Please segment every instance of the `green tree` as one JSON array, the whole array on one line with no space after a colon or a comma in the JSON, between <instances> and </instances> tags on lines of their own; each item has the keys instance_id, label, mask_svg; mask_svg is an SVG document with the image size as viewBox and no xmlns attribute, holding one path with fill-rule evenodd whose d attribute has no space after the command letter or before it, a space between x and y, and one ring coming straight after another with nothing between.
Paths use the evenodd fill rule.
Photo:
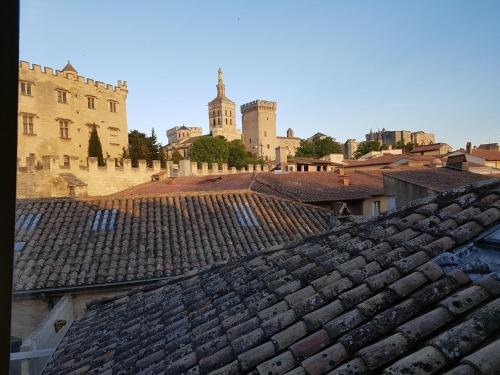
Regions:
<instances>
[{"instance_id":1,"label":"green tree","mask_svg":"<svg viewBox=\"0 0 500 375\"><path fill-rule=\"evenodd\" d=\"M151 135L145 138L147 149L147 153L145 159L147 160L148 166L152 167L152 160L160 160L162 166L166 165L165 164L165 156L162 147L161 143L158 142L156 134L154 128L152 128Z\"/></svg>"},{"instance_id":2,"label":"green tree","mask_svg":"<svg viewBox=\"0 0 500 375\"><path fill-rule=\"evenodd\" d=\"M99 166L103 166L105 165L104 161L102 148L100 140L97 131L96 127L95 125L92 129L89 140L88 149L88 156L91 157L97 157Z\"/></svg>"},{"instance_id":3,"label":"green tree","mask_svg":"<svg viewBox=\"0 0 500 375\"><path fill-rule=\"evenodd\" d=\"M295 156L308 157L316 158L320 158L326 155L334 153L342 153L342 147L340 143L336 142L334 138L330 137L321 137L317 136L319 137L315 137L310 141L306 140L302 140L299 147L296 151Z\"/></svg>"},{"instance_id":4,"label":"green tree","mask_svg":"<svg viewBox=\"0 0 500 375\"><path fill-rule=\"evenodd\" d=\"M145 133L140 132L137 130L130 131L128 136L129 140L129 146L128 153L132 161L132 166L137 168L138 164L138 160L147 160L150 153L150 150L148 145L148 141Z\"/></svg>"},{"instance_id":5,"label":"green tree","mask_svg":"<svg viewBox=\"0 0 500 375\"><path fill-rule=\"evenodd\" d=\"M227 163L229 167L243 168L249 164L255 164L259 163L258 159L251 153L246 150L244 143L240 140L234 140L228 143L229 150L228 159Z\"/></svg>"},{"instance_id":6,"label":"green tree","mask_svg":"<svg viewBox=\"0 0 500 375\"><path fill-rule=\"evenodd\" d=\"M397 142L396 143L394 146L395 149L401 149L405 152L410 152L416 145L411 142L409 142L405 144L402 140Z\"/></svg>"},{"instance_id":7,"label":"green tree","mask_svg":"<svg viewBox=\"0 0 500 375\"><path fill-rule=\"evenodd\" d=\"M184 159L183 158L183 157L179 151L180 150L176 150L172 153L171 160L172 160L174 164L178 164L180 160Z\"/></svg>"},{"instance_id":8,"label":"green tree","mask_svg":"<svg viewBox=\"0 0 500 375\"><path fill-rule=\"evenodd\" d=\"M229 146L227 141L224 137L220 136L215 137L207 136L197 138L189 148L188 153L191 160L200 163L204 162L213 163L227 163L229 154Z\"/></svg>"},{"instance_id":9,"label":"green tree","mask_svg":"<svg viewBox=\"0 0 500 375\"><path fill-rule=\"evenodd\" d=\"M387 150L389 146L385 145L384 145L377 141L367 141L363 142L360 142L356 151L354 154L355 158L358 158L372 151L378 151Z\"/></svg>"}]
</instances>

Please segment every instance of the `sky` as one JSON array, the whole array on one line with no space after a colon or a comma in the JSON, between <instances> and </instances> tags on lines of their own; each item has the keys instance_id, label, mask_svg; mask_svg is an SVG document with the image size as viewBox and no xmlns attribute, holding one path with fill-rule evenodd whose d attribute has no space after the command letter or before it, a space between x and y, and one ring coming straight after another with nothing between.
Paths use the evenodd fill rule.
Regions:
<instances>
[{"instance_id":1,"label":"sky","mask_svg":"<svg viewBox=\"0 0 500 375\"><path fill-rule=\"evenodd\" d=\"M227 96L238 106L256 99L277 101L277 133L284 136L289 127L300 137L308 137L317 132L327 134L342 142L350 138L361 140L370 129L406 130L435 132L437 140L461 148L470 140L473 144L500 142L500 1L477 0L311 1L239 1L212 1L42 0L21 0L20 59L41 65L61 69L69 59L80 75L116 85L118 80L126 80L128 85L127 111L129 128L149 133L154 127L162 144L166 143L166 130L177 125L201 126L208 133L207 103L216 96L217 68L222 67ZM241 130L241 115L236 124Z\"/></svg>"}]
</instances>

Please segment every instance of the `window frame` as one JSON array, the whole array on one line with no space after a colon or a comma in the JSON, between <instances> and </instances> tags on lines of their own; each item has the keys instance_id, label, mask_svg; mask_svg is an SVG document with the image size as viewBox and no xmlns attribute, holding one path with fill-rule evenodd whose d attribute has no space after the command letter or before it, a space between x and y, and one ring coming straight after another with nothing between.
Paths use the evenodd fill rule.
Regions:
<instances>
[{"instance_id":1,"label":"window frame","mask_svg":"<svg viewBox=\"0 0 500 375\"><path fill-rule=\"evenodd\" d=\"M64 139L70 139L69 132L69 128L70 120L64 119L58 119L59 127L59 138Z\"/></svg>"},{"instance_id":2,"label":"window frame","mask_svg":"<svg viewBox=\"0 0 500 375\"><path fill-rule=\"evenodd\" d=\"M23 113L21 115L22 118L23 132L24 135L35 135L34 130L34 120L35 114ZM31 120L29 121L25 121L26 119Z\"/></svg>"},{"instance_id":3,"label":"window frame","mask_svg":"<svg viewBox=\"0 0 500 375\"><path fill-rule=\"evenodd\" d=\"M32 94L32 89L33 83L28 81L23 80L21 81L20 82L20 91L21 95L30 97L34 96ZM23 89L24 87L24 91Z\"/></svg>"},{"instance_id":4,"label":"window frame","mask_svg":"<svg viewBox=\"0 0 500 375\"><path fill-rule=\"evenodd\" d=\"M63 104L68 104L68 91L63 89L56 89L57 95L57 99L58 103Z\"/></svg>"}]
</instances>

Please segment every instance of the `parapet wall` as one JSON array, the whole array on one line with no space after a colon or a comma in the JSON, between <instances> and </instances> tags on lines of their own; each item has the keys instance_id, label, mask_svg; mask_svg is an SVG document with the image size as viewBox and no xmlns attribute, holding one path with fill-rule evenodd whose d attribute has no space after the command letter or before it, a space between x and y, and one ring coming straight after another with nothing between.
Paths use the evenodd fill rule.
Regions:
<instances>
[{"instance_id":1,"label":"parapet wall","mask_svg":"<svg viewBox=\"0 0 500 375\"><path fill-rule=\"evenodd\" d=\"M233 167L228 169L227 164L215 164L201 163L200 169L197 162L192 162L188 159L181 160L179 164L175 164L171 161L166 162L166 168L161 168L160 161L156 160L152 162L152 168L148 168L145 160L138 160L138 167L132 167L131 159L124 159L122 166L116 168L114 159L108 160L107 165L103 167L98 166L97 158L88 158L88 165L84 167L79 166L76 162L67 167L60 165L57 156L46 162L43 168L18 167L17 176L17 198L61 197L66 196L98 196L109 195L136 185L151 181L170 177L187 176L198 176L219 175L256 172L269 172L267 165L263 168L259 165L249 165L245 168L237 169ZM78 185L62 177L69 174L73 176L85 185Z\"/></svg>"},{"instance_id":2,"label":"parapet wall","mask_svg":"<svg viewBox=\"0 0 500 375\"><path fill-rule=\"evenodd\" d=\"M20 61L19 66L20 70L23 69L28 70L32 72L36 75L43 75L51 77L59 77L61 78L79 82L83 85L88 85L94 87L99 88L110 91L116 92L120 90L127 90L127 82L119 80L117 87L111 84L107 84L100 81L95 81L92 79L83 77L72 72L65 72L48 67L44 67L43 71L41 66L37 64L31 64L25 61Z\"/></svg>"},{"instance_id":3,"label":"parapet wall","mask_svg":"<svg viewBox=\"0 0 500 375\"><path fill-rule=\"evenodd\" d=\"M262 100L258 99L244 104L240 107L242 113L249 111L256 110L267 110L276 111L276 106L277 108L276 102L272 101Z\"/></svg>"}]
</instances>

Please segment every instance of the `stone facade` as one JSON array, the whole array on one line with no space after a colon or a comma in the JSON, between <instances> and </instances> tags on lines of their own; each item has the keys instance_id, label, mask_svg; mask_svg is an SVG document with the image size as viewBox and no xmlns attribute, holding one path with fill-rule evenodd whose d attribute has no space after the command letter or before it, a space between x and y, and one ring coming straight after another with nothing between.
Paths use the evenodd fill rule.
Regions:
<instances>
[{"instance_id":1,"label":"stone facade","mask_svg":"<svg viewBox=\"0 0 500 375\"><path fill-rule=\"evenodd\" d=\"M72 163L85 164L88 156L88 142L91 129L96 126L101 141L104 157L118 159L124 148L128 147L128 133L126 111L127 85L125 81L118 81L118 87L80 76L69 63L60 71L46 67L42 70L39 65L21 61L19 71L18 165L42 165L45 158L57 158L61 164L68 166Z\"/></svg>"},{"instance_id":2,"label":"stone facade","mask_svg":"<svg viewBox=\"0 0 500 375\"><path fill-rule=\"evenodd\" d=\"M243 137L244 143L248 151L265 160L275 160L276 153L275 151L277 147L283 148L282 152L286 151L286 155L294 157L296 149L300 146L300 138L295 137L292 129L287 129L287 137L280 137L276 135L276 111L277 107L276 102L264 100L254 100L254 101L241 105Z\"/></svg>"},{"instance_id":3,"label":"stone facade","mask_svg":"<svg viewBox=\"0 0 500 375\"><path fill-rule=\"evenodd\" d=\"M358 146L358 142L354 139L349 139L344 143L343 147L344 159L354 159L354 155L357 150Z\"/></svg>"},{"instance_id":4,"label":"stone facade","mask_svg":"<svg viewBox=\"0 0 500 375\"><path fill-rule=\"evenodd\" d=\"M175 142L177 142L190 137L201 136L203 131L201 127L191 127L181 126L177 126L167 130L166 134L168 139L168 143L169 145Z\"/></svg>"},{"instance_id":5,"label":"stone facade","mask_svg":"<svg viewBox=\"0 0 500 375\"><path fill-rule=\"evenodd\" d=\"M412 143L420 145L425 145L430 144L435 142L435 135L432 133L428 133L423 131L419 131L413 132L404 130L390 131L384 129L380 130L380 129L374 133L371 129L369 133L365 135L365 141L377 141L385 145L394 145L399 142L403 142L406 144L411 142Z\"/></svg>"},{"instance_id":6,"label":"stone facade","mask_svg":"<svg viewBox=\"0 0 500 375\"><path fill-rule=\"evenodd\" d=\"M221 68L218 69L217 97L208 103L209 127L212 136L224 136L229 141L237 139L241 139L241 132L236 127L236 116L235 103L225 96L225 85L223 81Z\"/></svg>"}]
</instances>

